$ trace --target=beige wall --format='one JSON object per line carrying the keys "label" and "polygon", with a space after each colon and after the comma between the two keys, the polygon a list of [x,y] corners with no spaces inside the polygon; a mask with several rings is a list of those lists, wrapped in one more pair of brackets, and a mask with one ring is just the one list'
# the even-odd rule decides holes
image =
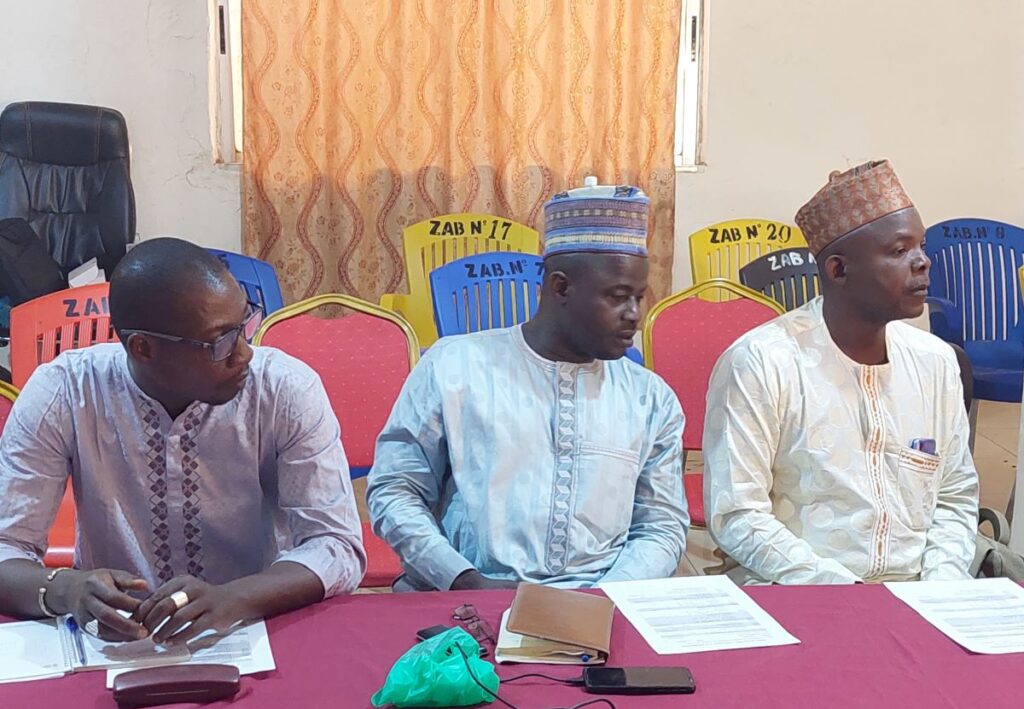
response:
{"label": "beige wall", "polygon": [[105,105],[125,114],[132,148],[132,177],[137,203],[137,231],[141,238],[164,234],[178,235],[205,245],[235,250],[240,249],[240,193],[238,168],[217,166],[212,163],[208,105],[208,6],[204,0],[34,0],[23,2],[8,0],[0,4],[5,32],[0,47],[0,105],[22,100],[44,100]]}
{"label": "beige wall", "polygon": [[[953,216],[974,215],[1024,223],[1024,41],[1024,0],[784,0],[711,0],[706,165],[704,172],[678,175],[676,287],[690,284],[687,235],[701,226],[724,219],[751,216],[790,221],[797,207],[822,184],[829,170],[883,155],[892,159],[928,224]],[[207,88],[207,4],[201,1],[153,0],[35,0],[3,3],[7,39],[0,46],[0,103],[29,99],[100,103],[120,109],[127,117],[132,144],[139,235],[178,234],[205,244],[238,250],[240,239],[238,171],[211,164]]]}
{"label": "beige wall", "polygon": [[778,3],[749,0],[711,0],[707,132],[704,172],[678,175],[676,212],[677,244],[674,277],[677,289],[691,284],[687,235],[704,225],[729,218],[760,217],[791,221],[796,210],[825,180],[829,171],[881,156],[892,159],[903,182],[928,224],[958,216],[986,217],[1024,224],[1024,7],[1022,0],[791,0]]}

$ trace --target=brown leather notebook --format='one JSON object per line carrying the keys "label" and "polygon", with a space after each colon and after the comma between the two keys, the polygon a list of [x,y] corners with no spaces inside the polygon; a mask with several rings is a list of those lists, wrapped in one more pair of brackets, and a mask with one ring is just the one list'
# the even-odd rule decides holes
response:
{"label": "brown leather notebook", "polygon": [[505,644],[499,636],[498,654],[505,657],[506,661],[529,662],[552,662],[562,664],[599,664],[605,662],[609,652],[614,606],[606,596],[590,594],[533,584],[521,583],[502,629],[524,637]]}

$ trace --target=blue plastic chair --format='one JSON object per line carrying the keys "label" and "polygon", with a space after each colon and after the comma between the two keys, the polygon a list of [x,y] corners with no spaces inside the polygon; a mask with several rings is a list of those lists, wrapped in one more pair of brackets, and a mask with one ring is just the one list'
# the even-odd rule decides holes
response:
{"label": "blue plastic chair", "polygon": [[[515,252],[490,252],[462,258],[435,269],[429,273],[435,321],[439,337],[470,333],[489,329],[514,326],[528,320],[536,313],[543,280],[543,258],[537,255]],[[642,354],[635,348],[629,348],[625,357],[642,366]]]}
{"label": "blue plastic chair", "polygon": [[974,398],[994,401],[1021,402],[1024,379],[1024,315],[1017,271],[1024,261],[1024,228],[986,219],[963,218],[944,221],[927,229],[925,250],[932,262],[928,302],[932,332],[945,341],[962,346],[973,366]]}
{"label": "blue plastic chair", "polygon": [[435,269],[429,273],[435,321],[439,336],[442,337],[516,325],[529,319],[536,313],[543,277],[543,259],[537,255],[515,252],[490,252],[462,258]]}
{"label": "blue plastic chair", "polygon": [[222,261],[245,291],[249,301],[262,306],[265,316],[283,307],[283,300],[279,283],[273,266],[262,260],[236,253],[210,248],[209,251]]}

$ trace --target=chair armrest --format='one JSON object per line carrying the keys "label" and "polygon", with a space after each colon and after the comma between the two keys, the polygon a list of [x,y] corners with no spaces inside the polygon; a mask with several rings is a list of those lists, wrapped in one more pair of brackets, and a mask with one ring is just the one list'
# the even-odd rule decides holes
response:
{"label": "chair armrest", "polygon": [[944,341],[963,347],[962,326],[962,319],[956,305],[947,299],[933,296],[929,296],[926,300],[929,310],[930,331]]}
{"label": "chair armrest", "polygon": [[1010,525],[1007,519],[1003,514],[996,510],[991,508],[981,507],[979,510],[979,529],[986,521],[991,524],[993,532],[992,538],[1001,544],[1008,545],[1010,540]]}

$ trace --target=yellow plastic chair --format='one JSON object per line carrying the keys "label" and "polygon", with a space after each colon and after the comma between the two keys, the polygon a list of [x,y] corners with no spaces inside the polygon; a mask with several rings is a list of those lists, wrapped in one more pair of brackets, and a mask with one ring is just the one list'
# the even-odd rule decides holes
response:
{"label": "yellow plastic chair", "polygon": [[421,346],[427,347],[438,339],[434,319],[429,273],[434,269],[461,258],[481,253],[514,251],[536,255],[540,253],[540,241],[537,231],[519,223],[496,216],[479,214],[448,214],[416,223],[403,230],[403,250],[409,294],[384,294],[380,300],[381,306],[402,315],[412,326]]}
{"label": "yellow plastic chair", "polygon": [[[689,240],[693,284],[698,284],[717,278],[723,278],[739,283],[739,269],[763,255],[776,250],[807,246],[806,239],[798,227],[784,223],[763,219],[738,219],[713,224],[690,235]],[[719,290],[700,296],[705,299],[716,298],[730,299],[734,296],[724,291]]]}
{"label": "yellow plastic chair", "polygon": [[[19,389],[11,384],[0,381],[0,396],[12,403],[14,402],[19,392]],[[6,421],[7,416],[9,412],[9,407],[0,407],[0,430],[2,430],[2,426]]]}

